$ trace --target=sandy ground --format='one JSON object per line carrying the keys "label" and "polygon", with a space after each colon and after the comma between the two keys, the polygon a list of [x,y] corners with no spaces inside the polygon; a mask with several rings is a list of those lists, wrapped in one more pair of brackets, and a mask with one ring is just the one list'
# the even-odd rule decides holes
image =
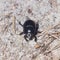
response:
{"label": "sandy ground", "polygon": [[[60,60],[60,0],[0,0],[0,60]],[[23,29],[19,24],[19,20],[23,25],[24,23],[28,18],[36,22],[39,22],[39,31],[41,31],[41,33],[37,34],[37,42],[34,41],[34,38],[33,40],[28,42],[26,40],[25,42],[24,35],[19,35],[20,31],[21,33]]]}

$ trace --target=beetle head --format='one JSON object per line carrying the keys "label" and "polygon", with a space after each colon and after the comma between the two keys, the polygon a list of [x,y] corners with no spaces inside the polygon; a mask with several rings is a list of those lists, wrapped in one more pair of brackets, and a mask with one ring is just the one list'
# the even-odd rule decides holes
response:
{"label": "beetle head", "polygon": [[27,35],[27,37],[30,41],[31,35],[32,37],[31,30],[28,30]]}

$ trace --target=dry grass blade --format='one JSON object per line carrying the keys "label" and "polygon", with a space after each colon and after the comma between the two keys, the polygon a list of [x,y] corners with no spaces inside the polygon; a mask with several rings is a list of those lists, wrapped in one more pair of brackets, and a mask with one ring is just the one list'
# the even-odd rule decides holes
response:
{"label": "dry grass blade", "polygon": [[2,29],[2,32],[4,33],[9,30],[7,29],[13,24],[11,23],[7,25],[3,28],[5,29]]}
{"label": "dry grass blade", "polygon": [[13,31],[13,33],[16,33],[16,20],[15,22],[16,18],[15,16],[12,16],[12,20],[13,26],[12,24],[13,29],[12,27]]}

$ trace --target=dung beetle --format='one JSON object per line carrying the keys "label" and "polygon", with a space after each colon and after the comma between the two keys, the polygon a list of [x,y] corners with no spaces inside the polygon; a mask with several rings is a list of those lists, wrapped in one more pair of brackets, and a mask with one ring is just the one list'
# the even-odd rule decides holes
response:
{"label": "dung beetle", "polygon": [[38,31],[39,25],[40,24],[33,22],[35,21],[33,21],[29,19],[30,20],[26,20],[23,25],[22,23],[21,25],[21,22],[18,23],[23,27],[23,32],[20,33],[20,35],[24,34],[24,37],[26,41],[31,40],[34,38],[35,38],[35,43],[37,40],[37,36],[36,38],[37,33],[41,33]]}

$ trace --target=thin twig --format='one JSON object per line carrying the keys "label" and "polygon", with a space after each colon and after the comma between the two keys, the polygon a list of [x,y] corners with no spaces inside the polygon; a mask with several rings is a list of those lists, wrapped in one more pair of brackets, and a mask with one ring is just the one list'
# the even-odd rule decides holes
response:
{"label": "thin twig", "polygon": [[12,18],[12,20],[13,26],[12,24],[13,28],[11,29],[13,29],[13,33],[16,33],[16,20],[15,22],[16,18],[14,15]]}

